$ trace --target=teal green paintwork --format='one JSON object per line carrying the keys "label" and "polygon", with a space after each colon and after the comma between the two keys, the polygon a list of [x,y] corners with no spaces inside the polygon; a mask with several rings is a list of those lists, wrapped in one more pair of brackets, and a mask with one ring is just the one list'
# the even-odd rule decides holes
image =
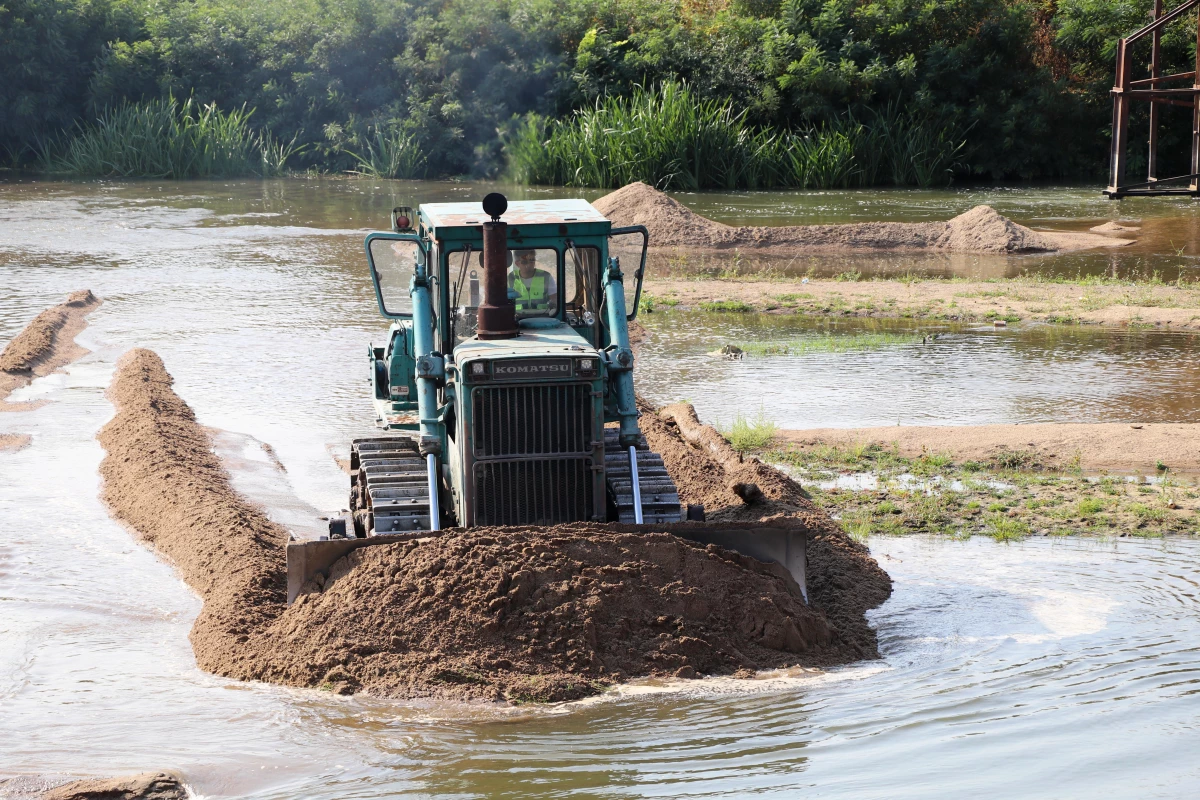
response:
{"label": "teal green paintwork", "polygon": [[[482,249],[482,225],[487,219],[477,204],[426,204],[417,213],[417,233],[371,233],[365,243],[380,312],[393,321],[388,346],[371,351],[385,361],[388,387],[376,387],[376,409],[380,426],[393,429],[420,428],[424,437],[437,437],[448,470],[452,504],[459,520],[467,518],[468,444],[454,439],[473,430],[471,394],[479,382],[470,381],[471,365],[478,360],[487,362],[559,356],[572,359],[573,381],[591,385],[595,440],[602,440],[604,422],[621,421],[623,440],[634,441],[638,433],[627,320],[635,316],[625,308],[623,279],[618,263],[607,256],[611,223],[583,200],[513,203],[505,214],[510,248],[547,248],[557,253],[557,286],[565,288],[570,247],[597,256],[592,286],[604,295],[602,320],[573,327],[567,323],[565,302],[560,302],[554,319],[528,320],[513,339],[484,341],[472,337],[454,344],[443,361],[444,348],[451,344],[450,258],[460,259],[465,248],[476,254]],[[418,242],[420,254],[410,289],[412,314],[387,313],[370,250],[371,241],[378,238]],[[579,359],[594,359],[595,375],[578,375]],[[595,470],[596,497],[603,497],[603,470]],[[640,294],[645,252],[634,276]],[[645,233],[642,228],[616,230],[621,233]]]}

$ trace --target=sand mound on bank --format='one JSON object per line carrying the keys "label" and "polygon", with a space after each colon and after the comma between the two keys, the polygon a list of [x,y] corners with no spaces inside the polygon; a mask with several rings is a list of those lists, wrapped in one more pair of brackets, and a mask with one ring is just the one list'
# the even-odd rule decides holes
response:
{"label": "sand mound on bank", "polygon": [[89,352],[74,342],[74,337],[87,326],[85,316],[102,302],[87,289],[71,293],[65,302],[41,312],[0,353],[0,408],[3,408],[3,400],[14,390],[28,384],[33,378],[48,374]]}
{"label": "sand mound on bank", "polygon": [[927,249],[956,252],[1005,253],[1048,252],[1127,244],[1126,240],[1085,233],[1037,232],[1008,220],[988,206],[978,206],[946,222],[910,223],[875,222],[834,225],[767,227],[733,227],[706,219],[672,198],[643,183],[632,183],[601,198],[592,204],[617,226],[644,224],[649,229],[651,245],[708,249],[743,248],[773,248],[835,251],[893,249]]}
{"label": "sand mound on bank", "polygon": [[[552,701],[586,696],[613,682],[644,675],[692,676],[791,665],[833,665],[877,654],[861,611],[887,597],[887,577],[864,552],[798,495],[759,509],[768,516],[793,515],[798,526],[811,525],[810,606],[805,605],[797,585],[779,568],[666,534],[632,534],[620,525],[575,524],[555,527],[452,530],[424,540],[360,549],[337,564],[324,590],[315,585],[291,607],[284,606],[284,531],[236,494],[192,411],[174,392],[162,361],[149,350],[134,350],[119,362],[110,393],[118,414],[98,435],[108,454],[101,466],[105,499],[113,513],[169,559],[205,602],[190,636],[200,667],[226,676],[395,697]],[[795,492],[791,486],[758,477],[771,493]],[[702,453],[674,461],[704,471]],[[829,582],[861,580],[867,584],[831,591]]]}

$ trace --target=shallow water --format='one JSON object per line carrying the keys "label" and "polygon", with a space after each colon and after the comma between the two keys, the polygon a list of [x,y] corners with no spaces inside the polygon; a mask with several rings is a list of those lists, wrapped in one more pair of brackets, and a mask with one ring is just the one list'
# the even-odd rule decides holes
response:
{"label": "shallow water", "polygon": [[[1200,770],[1192,753],[1200,724],[1200,615],[1197,611],[1199,542],[1035,541],[1004,545],[978,540],[875,539],[871,549],[897,581],[894,598],[873,614],[885,659],[821,675],[804,673],[755,682],[707,681],[632,691],[567,708],[501,710],[383,702],[224,681],[196,670],[186,636],[200,603],[165,565],[110,519],[97,499],[100,450],[93,436],[113,412],[103,393],[117,358],[133,345],[157,350],[203,423],[223,430],[216,443],[239,485],[289,526],[316,525],[316,514],[342,506],[345,480],[328,452],[368,428],[364,343],[382,332],[361,262],[361,228],[399,199],[390,188],[299,181],[291,183],[4,187],[0,192],[0,342],[71,290],[87,287],[106,299],[79,340],[94,351],[64,373],[39,380],[12,399],[46,398],[52,402],[33,411],[0,413],[0,431],[32,434],[30,447],[0,456],[0,710],[0,777],[48,773],[107,775],[153,769],[178,769],[203,797],[305,798],[452,797],[796,797],[1062,796],[1188,797],[1200,792]],[[726,385],[732,397],[756,397],[762,378],[749,373]],[[642,365],[667,364],[672,338],[663,333]],[[795,380],[789,405],[813,405]],[[899,376],[913,367],[903,359],[880,367]],[[1071,345],[1045,346],[1046,359]]]}
{"label": "shallow water", "polygon": [[[1004,328],[895,320],[857,319],[831,321],[788,315],[667,311],[639,317],[651,334],[641,350],[638,379],[641,391],[658,404],[688,399],[703,418],[728,424],[738,412],[752,417],[761,410],[781,427],[791,429],[901,425],[955,425],[1050,422],[1200,422],[1200,398],[1193,389],[1200,378],[1200,335],[1193,333],[1050,325],[1030,323]],[[797,355],[746,356],[736,361],[710,354],[728,344],[801,342],[876,333],[913,335],[916,341],[847,352],[810,352]],[[938,336],[922,344],[920,336]]]}

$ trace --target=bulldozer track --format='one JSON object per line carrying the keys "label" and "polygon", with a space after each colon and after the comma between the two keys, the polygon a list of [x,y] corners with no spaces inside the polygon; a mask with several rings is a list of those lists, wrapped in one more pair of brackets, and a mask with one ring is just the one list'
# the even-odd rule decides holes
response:
{"label": "bulldozer track", "polygon": [[[660,455],[650,450],[645,437],[640,436],[636,451],[643,512],[643,522],[647,524],[673,523],[681,521],[681,506],[677,488],[668,473]],[[620,446],[618,428],[605,428],[605,462],[606,480],[611,498],[615,503],[619,523],[635,523],[633,486],[627,448]]]}
{"label": "bulldozer track", "polygon": [[352,441],[350,468],[350,507],[355,535],[360,538],[380,534],[431,529],[427,466],[419,452],[416,440],[408,436],[388,436],[357,439]]}

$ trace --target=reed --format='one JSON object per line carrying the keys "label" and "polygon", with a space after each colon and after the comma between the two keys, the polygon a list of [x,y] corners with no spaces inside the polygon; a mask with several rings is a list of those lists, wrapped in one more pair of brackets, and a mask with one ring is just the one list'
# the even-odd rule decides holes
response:
{"label": "reed", "polygon": [[397,125],[380,125],[369,128],[365,154],[348,151],[358,164],[354,174],[378,178],[409,179],[425,178],[428,167],[428,155],[420,146],[415,134],[405,132]]}
{"label": "reed", "polygon": [[607,97],[561,121],[530,115],[515,125],[505,139],[510,178],[523,183],[615,188],[637,181],[673,190],[798,188],[821,189],[887,184],[927,186],[949,183],[954,169],[960,167],[964,141],[953,127],[902,112],[895,106],[871,114],[865,122],[847,116],[822,126],[799,131],[778,131],[749,125],[744,112],[734,112],[732,102],[698,98],[685,82],[668,82],[652,87],[636,87],[631,97]]}
{"label": "reed", "polygon": [[40,165],[48,172],[83,177],[115,177],[192,178],[278,175],[284,172],[286,161],[297,152],[294,142],[282,144],[266,133],[257,132],[248,124],[253,111],[244,108],[223,112],[213,104],[201,105],[189,98],[181,103],[172,97],[143,103],[127,103],[106,109],[92,122],[45,142],[40,147]]}

